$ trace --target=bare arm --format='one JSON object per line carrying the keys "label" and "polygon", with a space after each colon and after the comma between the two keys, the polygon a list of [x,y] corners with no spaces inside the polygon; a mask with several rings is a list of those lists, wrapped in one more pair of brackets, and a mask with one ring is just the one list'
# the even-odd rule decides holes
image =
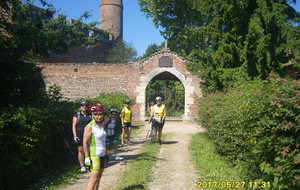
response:
{"label": "bare arm", "polygon": [[76,128],[77,130],[78,118],[77,117],[73,117],[72,128],[73,134],[75,138],[77,135]]}
{"label": "bare arm", "polygon": [[90,127],[86,127],[84,131],[83,144],[83,148],[85,157],[89,157],[89,153],[88,146],[92,133],[92,128]]}
{"label": "bare arm", "polygon": [[167,114],[167,110],[165,106],[164,108],[164,113],[162,119],[163,120],[165,120]]}
{"label": "bare arm", "polygon": [[121,114],[121,122],[123,126],[124,124],[124,118],[125,116],[124,109],[122,109]]}

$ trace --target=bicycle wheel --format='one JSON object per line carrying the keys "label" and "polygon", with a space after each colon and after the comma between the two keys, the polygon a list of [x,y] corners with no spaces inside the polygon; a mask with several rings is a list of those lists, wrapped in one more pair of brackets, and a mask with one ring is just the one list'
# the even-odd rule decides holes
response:
{"label": "bicycle wheel", "polygon": [[152,137],[151,139],[152,131],[153,130],[149,129],[146,135],[146,141],[147,143],[151,142],[151,141]]}
{"label": "bicycle wheel", "polygon": [[151,134],[151,142],[154,142],[155,141],[155,137],[156,131],[157,130],[156,127],[152,127]]}
{"label": "bicycle wheel", "polygon": [[150,144],[153,143],[155,135],[155,134],[152,128],[150,129],[149,129],[146,135],[146,142]]}

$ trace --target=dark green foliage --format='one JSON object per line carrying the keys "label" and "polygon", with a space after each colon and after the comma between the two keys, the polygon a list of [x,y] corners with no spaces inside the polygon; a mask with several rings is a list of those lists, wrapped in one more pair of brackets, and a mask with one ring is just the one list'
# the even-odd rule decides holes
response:
{"label": "dark green foliage", "polygon": [[[0,3],[1,7],[0,16],[0,73],[1,77],[0,86],[1,90],[0,101],[0,152],[1,156],[0,161],[1,168],[0,181],[0,189],[24,189],[47,171],[66,163],[72,161],[72,157],[71,150],[75,150],[72,138],[71,124],[74,111],[74,104],[65,102],[58,102],[61,98],[58,86],[53,86],[49,88],[49,92],[46,92],[40,69],[33,63],[47,56],[49,52],[61,53],[66,51],[68,47],[79,46],[92,47],[96,41],[100,40],[100,36],[95,34],[89,36],[87,33],[98,30],[92,27],[96,24],[85,24],[78,20],[74,21],[72,25],[67,21],[65,16],[59,15],[54,20],[53,16],[55,9],[50,6],[44,10],[33,6],[25,1],[22,5],[19,0],[5,0]],[[46,1],[40,0],[43,4],[47,5]],[[83,17],[88,16],[85,13]]]}
{"label": "dark green foliage", "polygon": [[272,75],[268,80],[263,82],[255,81],[251,83],[246,83],[241,85],[237,88],[224,93],[217,93],[202,99],[200,103],[200,121],[202,126],[207,129],[208,135],[216,145],[217,151],[224,156],[230,161],[242,167],[247,173],[250,180],[257,180],[270,181],[272,185],[276,189],[296,189],[300,188],[299,174],[299,164],[300,122],[299,117],[300,109],[299,105],[300,101],[300,86],[299,81],[289,81]]}
{"label": "dark green foliage", "polygon": [[147,48],[144,54],[140,57],[138,58],[141,60],[150,56],[155,53],[160,51],[163,47],[163,44],[159,45],[155,44],[150,44]]}
{"label": "dark green foliage", "polygon": [[[152,0],[138,0],[141,6],[141,10],[145,12],[147,16],[152,18],[155,25],[162,27],[162,33],[169,43],[170,49],[184,56],[190,61],[189,66],[190,70],[198,74],[203,81],[201,84],[204,92],[213,92],[225,89],[234,85],[236,81],[240,80],[260,78],[264,80],[272,71],[284,76],[283,66],[286,63],[293,60],[293,64],[299,65],[299,34],[300,36],[299,23],[300,15],[289,5],[296,2],[294,1],[285,0],[281,1],[275,0],[256,0],[248,1],[240,0],[236,1],[214,0],[186,0],[174,1]],[[226,75],[234,70],[234,76]],[[286,50],[291,50],[289,54],[285,53]]]}
{"label": "dark green foliage", "polygon": [[61,102],[59,103],[53,103],[48,106],[40,106],[44,108],[24,107],[9,107],[1,110],[0,129],[0,141],[1,147],[0,152],[1,156],[0,163],[2,171],[0,175],[0,189],[23,189],[36,180],[46,171],[59,166],[68,162],[70,162],[71,158],[72,141],[71,124],[74,106],[70,103]]}
{"label": "dark green foliage", "polygon": [[167,115],[170,116],[181,116],[184,112],[184,90],[185,90],[183,85],[180,81],[168,80],[152,80],[154,81],[150,81],[146,89],[146,103],[148,106],[147,113],[148,113],[150,103],[153,102],[155,103],[155,98],[160,95],[163,99],[163,104],[165,104],[167,108]]}
{"label": "dark green foliage", "polygon": [[[66,52],[69,47],[77,46],[92,47],[96,45],[95,42],[101,40],[100,33],[103,31],[99,31],[93,27],[97,23],[85,24],[80,20],[73,20],[72,25],[66,20],[66,16],[59,15],[54,19],[53,17],[55,10],[52,6],[45,9],[35,7],[28,3],[22,4],[17,0],[6,0],[1,3],[0,22],[0,72],[1,76],[0,87],[3,93],[0,96],[0,106],[27,104],[37,104],[45,94],[44,86],[41,74],[40,69],[36,67],[34,63],[39,60],[48,56],[49,52],[60,53]],[[95,35],[87,35],[92,32]]]}
{"label": "dark green foliage", "polygon": [[[98,103],[102,104],[105,106],[107,114],[109,113],[110,109],[115,108],[119,110],[119,112],[121,111],[124,106],[124,101],[131,98],[128,96],[122,93],[114,92],[116,93],[102,93],[98,96],[94,98],[90,98],[87,100],[91,103],[89,104],[92,105]],[[135,102],[131,102],[132,105]]]}
{"label": "dark green foliage", "polygon": [[125,41],[122,39],[118,39],[114,46],[110,51],[108,57],[107,56],[106,62],[111,63],[124,63],[136,60],[137,52],[135,48],[133,47],[132,43],[129,43]]}

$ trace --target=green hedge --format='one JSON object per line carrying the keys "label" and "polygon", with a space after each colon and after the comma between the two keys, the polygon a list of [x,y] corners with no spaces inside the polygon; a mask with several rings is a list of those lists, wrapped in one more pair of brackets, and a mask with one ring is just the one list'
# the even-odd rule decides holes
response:
{"label": "green hedge", "polygon": [[[42,176],[49,171],[73,161],[77,162],[76,148],[73,142],[72,125],[72,118],[75,112],[78,108],[78,102],[73,103],[69,102],[57,102],[56,94],[52,99],[41,103],[34,107],[30,106],[24,107],[13,107],[3,108],[0,112],[0,163],[1,167],[0,178],[0,189],[25,189],[37,181]],[[108,111],[114,107],[120,110],[123,106],[123,100],[130,98],[124,94],[116,93],[109,94],[105,93],[95,98],[89,99],[92,103],[103,103]],[[54,93],[60,89],[53,89]]]}
{"label": "green hedge", "polygon": [[246,83],[241,85],[237,88],[224,93],[211,94],[200,101],[200,122],[203,127],[207,129],[209,138],[216,144],[218,153],[224,156],[230,161],[234,162],[238,166],[244,168],[248,174],[248,180],[266,181],[270,181],[272,186],[277,189],[300,189],[300,130],[300,97],[300,85],[299,81],[290,81],[273,76],[266,81],[259,81]]}
{"label": "green hedge", "polygon": [[58,104],[52,104],[44,108],[24,107],[11,107],[1,110],[0,117],[0,152],[1,156],[0,163],[1,167],[0,180],[0,189],[23,189],[32,183],[47,171],[66,163],[72,159],[70,153],[72,147],[70,143],[72,139],[71,134],[71,117],[73,110],[73,104],[62,102]]}
{"label": "green hedge", "polygon": [[88,101],[89,101],[91,106],[94,104],[99,103],[103,104],[105,107],[107,114],[109,114],[110,109],[115,108],[117,108],[119,111],[119,113],[124,106],[124,101],[128,99],[130,99],[128,95],[121,93],[115,92],[113,93],[102,93],[97,96],[98,97],[93,98],[89,98]]}

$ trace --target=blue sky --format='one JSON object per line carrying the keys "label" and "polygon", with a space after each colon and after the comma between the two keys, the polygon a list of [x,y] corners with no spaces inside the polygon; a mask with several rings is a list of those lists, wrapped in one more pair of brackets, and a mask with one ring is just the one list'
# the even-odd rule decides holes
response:
{"label": "blue sky", "polygon": [[[137,4],[138,0],[123,0],[123,4],[124,8],[123,13],[123,37],[126,42],[131,42],[137,51],[139,56],[144,54],[145,50],[150,44],[155,43],[159,45],[165,40],[160,34],[159,29],[155,28],[150,18],[148,20],[145,16],[140,10],[140,6]],[[100,9],[99,11],[100,0],[46,0],[47,2],[52,3],[54,7],[60,11],[60,13],[67,15],[67,19],[73,18],[77,18],[85,11],[91,11],[92,16],[84,22],[88,23],[94,21],[99,21]],[[38,1],[36,0],[36,4],[38,5]]]}
{"label": "blue sky", "polygon": [[[155,43],[159,45],[165,40],[160,34],[159,29],[155,28],[150,18],[147,19],[144,14],[140,10],[140,6],[137,4],[138,0],[123,0],[124,11],[123,14],[123,37],[126,42],[131,42],[137,51],[139,56],[144,54],[145,50],[150,44]],[[87,20],[84,21],[88,23],[90,22],[99,20],[100,11],[99,10],[100,0],[45,0],[48,2],[53,4],[56,9],[60,10],[60,13],[67,15],[67,19],[73,18],[77,18],[85,11],[91,11],[92,16]],[[297,5],[292,5],[299,13],[300,9],[300,4],[298,0]]]}

